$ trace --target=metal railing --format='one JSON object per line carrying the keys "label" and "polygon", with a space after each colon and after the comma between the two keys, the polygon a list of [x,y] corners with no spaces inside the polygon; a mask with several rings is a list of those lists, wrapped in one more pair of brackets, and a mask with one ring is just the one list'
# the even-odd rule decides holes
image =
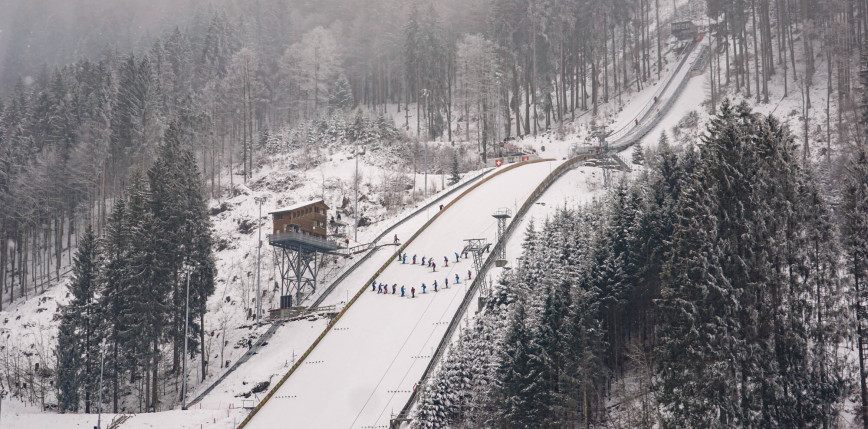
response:
{"label": "metal railing", "polygon": [[267,235],[268,243],[286,241],[295,241],[326,249],[337,249],[338,247],[336,242],[308,234],[291,231],[291,232],[272,234]]}

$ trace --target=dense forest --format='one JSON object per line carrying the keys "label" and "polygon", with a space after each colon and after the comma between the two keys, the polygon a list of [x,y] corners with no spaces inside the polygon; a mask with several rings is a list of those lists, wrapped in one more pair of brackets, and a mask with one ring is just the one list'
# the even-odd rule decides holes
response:
{"label": "dense forest", "polygon": [[[588,425],[610,419],[611,397],[641,398],[642,422],[686,419],[701,427],[719,415],[721,425],[831,425],[850,386],[849,363],[836,350],[856,335],[861,353],[863,310],[849,311],[865,287],[864,235],[864,158],[853,158],[852,143],[864,140],[866,102],[859,103],[858,62],[868,30],[868,2],[861,0],[652,1],[648,0],[443,0],[438,2],[225,0],[163,7],[178,22],[164,29],[151,14],[138,23],[115,10],[117,20],[101,26],[101,9],[79,14],[80,26],[61,25],[35,9],[20,8],[0,22],[58,30],[50,39],[33,32],[4,31],[0,96],[0,305],[31,296],[61,276],[75,249],[73,299],[63,314],[57,385],[62,410],[88,409],[93,403],[94,355],[104,337],[111,354],[130,358],[108,360],[112,400],[136,390],[140,409],[157,409],[159,360],[165,346],[172,349],[171,371],[178,373],[184,254],[197,261],[198,274],[192,274],[194,330],[200,336],[204,303],[213,287],[206,200],[231,195],[268,156],[302,151],[326,138],[346,143],[383,139],[463,141],[473,143],[484,160],[494,142],[552,131],[560,134],[577,115],[650,85],[665,68],[670,22],[690,19],[707,28],[712,48],[710,110],[718,114],[700,149],[642,154],[651,166],[648,178],[619,188],[605,208],[564,212],[527,239],[523,265],[458,347],[437,382],[450,391],[426,396],[422,421],[517,426],[537,418]],[[778,78],[787,93],[800,94],[802,130],[788,130],[742,106],[717,107],[729,95],[769,104],[769,86]],[[187,241],[164,243],[140,239],[179,224],[178,217],[189,218]],[[626,373],[647,375],[627,387],[640,393],[619,393],[616,381]],[[506,343],[501,355],[473,342],[473,335]],[[825,85],[827,104],[812,106],[811,89]],[[129,336],[136,322],[159,327],[145,335]],[[825,111],[825,123],[810,122],[816,108]],[[703,331],[688,330],[686,320],[702,320]],[[844,182],[828,200],[820,189]],[[487,363],[469,370],[458,359]],[[821,66],[828,72],[824,83],[814,77]],[[196,249],[185,247],[191,237],[201,237]],[[868,398],[864,375],[861,379],[863,405]],[[182,202],[169,189],[186,191]],[[128,300],[142,307],[121,310]],[[817,125],[825,137],[811,138]],[[850,181],[827,179],[850,174]],[[159,283],[156,294],[142,292]]]}
{"label": "dense forest", "polygon": [[850,158],[842,206],[834,214],[814,177],[802,164],[794,138],[774,117],[756,114],[745,104],[734,106],[725,102],[709,126],[698,149],[674,150],[663,135],[659,150],[645,155],[650,167],[639,180],[620,184],[600,204],[578,209],[563,209],[539,229],[528,228],[518,269],[504,277],[483,311],[452,348],[439,373],[424,389],[416,427],[832,427],[847,426],[846,414],[861,419],[858,405],[847,408],[847,399],[860,393],[864,405],[863,329],[868,205],[868,161],[864,145]]}
{"label": "dense forest", "polygon": [[[189,18],[150,41],[123,40],[134,46],[123,52],[109,36],[100,50],[94,36],[73,50],[91,54],[70,63],[19,71],[28,51],[10,47],[3,62],[23,74],[0,92],[0,218],[0,283],[8,302],[60,274],[61,255],[84,224],[91,223],[99,235],[104,231],[111,199],[122,194],[133,168],[149,166],[167,123],[178,118],[195,128],[186,144],[196,155],[208,197],[219,197],[238,180],[245,180],[265,154],[266,141],[274,132],[363,107],[374,118],[392,106],[405,114],[402,126],[411,136],[476,142],[484,159],[491,141],[560,128],[582,110],[596,111],[599,103],[620,98],[625,90],[638,90],[659,75],[668,41],[668,22],[678,19],[706,20],[717,48],[712,63],[712,109],[728,90],[768,102],[768,83],[775,74],[784,74],[783,82],[804,95],[802,118],[807,132],[811,116],[810,89],[814,84],[815,53],[824,52],[828,67],[827,92],[837,94],[837,123],[832,125],[828,102],[823,153],[832,164],[832,142],[861,132],[853,123],[853,59],[868,26],[865,3],[856,0],[824,2],[820,8],[801,1],[709,2],[475,0],[468,2],[409,3],[386,0],[347,5],[342,2],[211,2],[198,8],[188,5]],[[33,55],[46,54],[40,47],[52,41],[31,37]],[[21,20],[33,20],[38,11],[24,11]],[[796,64],[796,48],[805,53],[803,64]],[[806,155],[814,143],[805,140],[802,145]]]}

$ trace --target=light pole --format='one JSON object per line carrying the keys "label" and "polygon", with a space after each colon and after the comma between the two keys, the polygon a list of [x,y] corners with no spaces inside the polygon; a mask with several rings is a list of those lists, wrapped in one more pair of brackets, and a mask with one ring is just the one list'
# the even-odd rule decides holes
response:
{"label": "light pole", "polygon": [[[104,337],[100,345],[101,357],[100,373],[99,390],[98,413],[98,420],[97,429],[101,429],[101,416],[102,402],[103,382],[104,362],[106,347],[106,340]],[[2,398],[2,392],[0,392],[0,398]]]}
{"label": "light pole", "polygon": [[498,86],[497,99],[497,110],[495,115],[496,123],[495,140],[495,144],[499,144],[500,142],[499,136],[500,132],[500,119],[501,111],[500,113],[501,91],[501,78],[500,73],[496,73],[496,77]]}
{"label": "light pole", "polygon": [[354,190],[355,195],[354,214],[354,241],[358,242],[357,231],[359,215],[358,210],[358,157],[357,140],[354,135],[353,139],[354,145],[355,171]]}
{"label": "light pole", "polygon": [[189,303],[189,293],[190,277],[192,269],[191,267],[187,266],[184,270],[187,276],[186,287],[185,319],[184,340],[184,356],[182,372],[182,410],[187,410],[187,405],[186,401],[187,397],[187,363],[188,341]]}
{"label": "light pole", "polygon": [[429,107],[428,99],[429,93],[427,89],[423,89],[423,95],[425,98],[426,109],[425,110],[427,118],[426,123],[426,139],[424,149],[424,160],[425,164],[424,181],[424,195],[427,199],[428,167],[428,140],[430,140],[430,118]]}
{"label": "light pole", "polygon": [[260,316],[261,312],[261,282],[260,284],[261,276],[260,272],[261,270],[261,248],[262,244],[261,237],[261,211],[264,198],[262,197],[258,197],[254,200],[259,203],[258,241],[257,250],[257,291],[256,300],[257,304],[256,309],[256,318],[257,326],[261,326]]}

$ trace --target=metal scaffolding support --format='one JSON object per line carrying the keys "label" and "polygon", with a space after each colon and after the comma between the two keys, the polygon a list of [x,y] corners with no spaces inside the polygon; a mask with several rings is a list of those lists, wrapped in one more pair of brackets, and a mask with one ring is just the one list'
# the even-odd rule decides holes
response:
{"label": "metal scaffolding support", "polygon": [[[482,238],[480,239],[465,239],[466,244],[462,250],[462,253],[470,253],[473,257],[474,268],[477,276],[482,272],[485,259],[482,255],[487,251],[490,251],[491,245],[486,239]],[[488,286],[485,278],[479,279],[482,294],[486,294],[488,290]]]}
{"label": "metal scaffolding support", "polygon": [[501,243],[501,240],[505,233],[507,226],[507,220],[512,217],[511,211],[507,208],[499,208],[492,216],[497,219],[498,224],[496,242],[499,248],[495,247],[498,254],[498,258],[496,262],[498,267],[502,267],[506,265],[506,260],[505,243]]}
{"label": "metal scaffolding support", "polygon": [[294,296],[294,305],[298,305],[302,300],[316,291],[318,273],[321,259],[324,254],[319,252],[314,248],[302,245],[289,245],[285,246],[274,246],[275,256],[281,279],[281,296]]}
{"label": "metal scaffolding support", "polygon": [[280,308],[297,307],[304,299],[316,292],[319,269],[326,254],[333,253],[338,247],[336,243],[320,238],[297,233],[287,233],[268,235],[269,244],[273,247],[275,262],[279,270],[281,282],[280,289],[281,302]]}

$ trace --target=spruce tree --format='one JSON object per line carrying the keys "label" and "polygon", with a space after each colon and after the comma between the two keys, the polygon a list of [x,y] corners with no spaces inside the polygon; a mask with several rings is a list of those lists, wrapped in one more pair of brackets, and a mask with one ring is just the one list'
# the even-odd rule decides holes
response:
{"label": "spruce tree", "polygon": [[458,157],[457,152],[453,152],[451,167],[451,173],[450,177],[448,181],[449,186],[455,185],[461,180],[459,168]]}
{"label": "spruce tree", "polygon": [[[95,300],[99,288],[100,252],[99,246],[92,229],[88,225],[76,252],[73,269],[73,278],[69,286],[72,299],[69,304],[62,308],[61,325],[57,352],[59,365],[57,385],[60,391],[61,409],[66,410],[78,410],[77,396],[83,396],[85,412],[89,413],[98,390],[100,315]],[[70,402],[76,400],[75,405]]]}

